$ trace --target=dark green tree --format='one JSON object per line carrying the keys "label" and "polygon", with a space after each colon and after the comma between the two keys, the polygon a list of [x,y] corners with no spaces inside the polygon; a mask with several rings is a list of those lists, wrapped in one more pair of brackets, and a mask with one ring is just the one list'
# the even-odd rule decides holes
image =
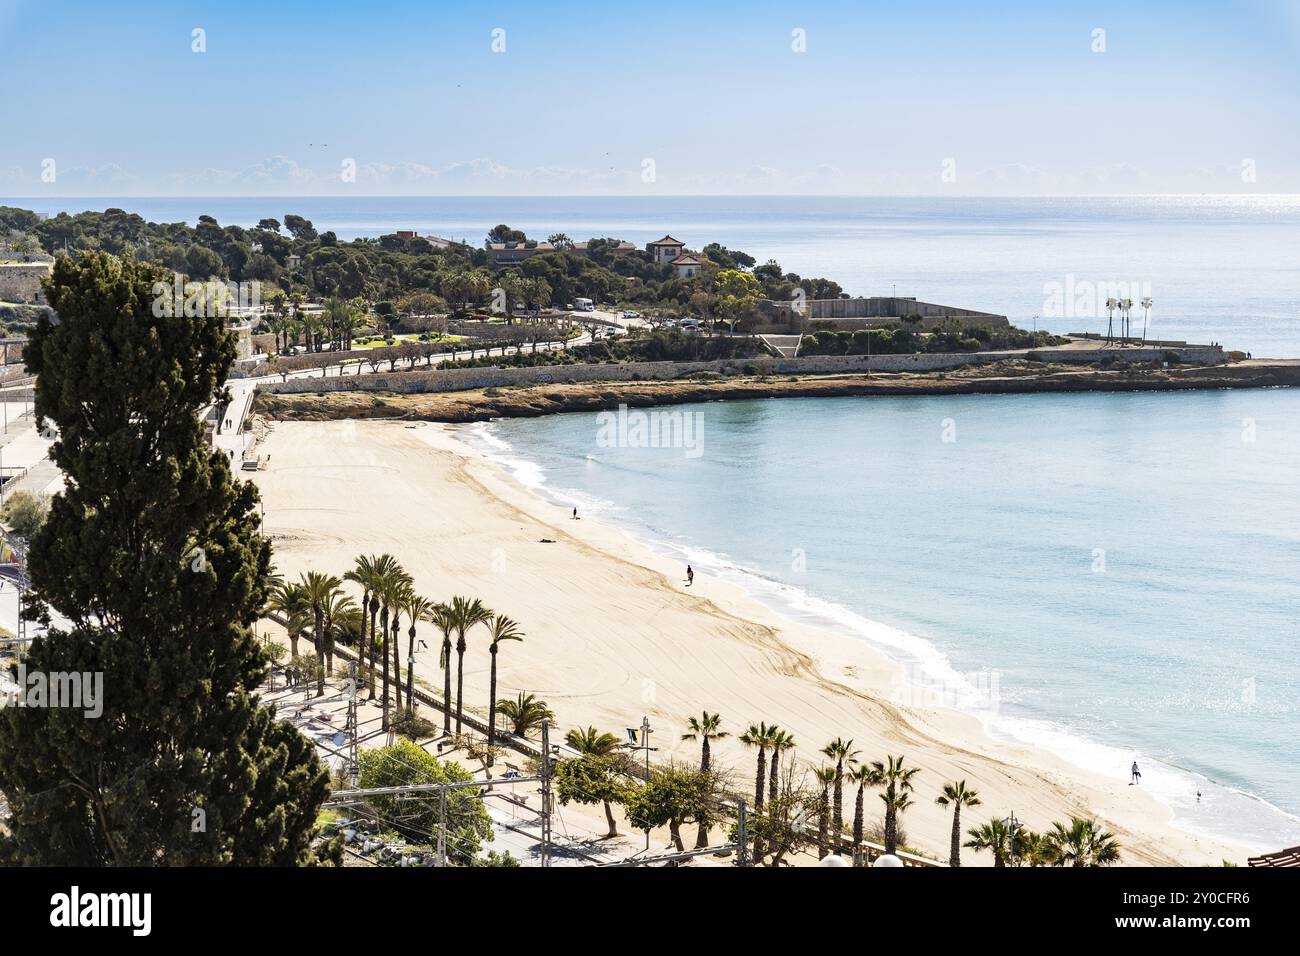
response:
{"label": "dark green tree", "polygon": [[269,542],[258,535],[257,494],[253,485],[233,481],[224,455],[207,447],[198,413],[218,396],[234,353],[234,342],[216,316],[187,316],[154,290],[170,276],[153,266],[98,253],[59,259],[45,288],[58,320],[41,319],[24,353],[34,374],[37,423],[58,427],[51,454],[66,480],[31,544],[28,618],[49,624],[49,632],[31,642],[26,672],[102,674],[102,713],[66,707],[4,709],[0,714],[0,787],[12,811],[0,844],[0,861],[27,865],[291,865],[338,859],[337,843],[322,853],[313,848],[317,812],[328,791],[328,775],[310,743],[255,696],[268,666],[250,631],[268,594]]}

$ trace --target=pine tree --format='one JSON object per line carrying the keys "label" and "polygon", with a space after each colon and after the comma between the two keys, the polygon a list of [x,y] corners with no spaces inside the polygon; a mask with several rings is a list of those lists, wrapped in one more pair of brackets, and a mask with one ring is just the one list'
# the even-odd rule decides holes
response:
{"label": "pine tree", "polygon": [[328,792],[328,775],[309,742],[255,697],[268,666],[250,630],[266,597],[271,545],[257,534],[256,488],[233,480],[224,455],[207,447],[198,413],[218,396],[235,353],[233,342],[218,315],[188,315],[155,297],[155,283],[171,284],[171,277],[155,267],[102,254],[58,259],[45,289],[58,319],[40,321],[25,351],[26,367],[37,375],[34,407],[39,424],[53,423],[59,431],[50,453],[65,475],[65,489],[51,500],[48,518],[31,543],[28,618],[51,624],[48,634],[31,642],[26,673],[103,673],[103,711],[97,718],[70,707],[0,710],[0,788],[12,808],[8,836],[0,837],[0,861],[26,865],[291,865],[338,859],[336,843],[319,853],[312,846],[318,809]]}

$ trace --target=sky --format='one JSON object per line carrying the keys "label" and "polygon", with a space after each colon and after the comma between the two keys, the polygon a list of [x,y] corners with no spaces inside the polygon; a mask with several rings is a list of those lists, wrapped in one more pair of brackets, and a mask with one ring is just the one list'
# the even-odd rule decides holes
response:
{"label": "sky", "polygon": [[1300,0],[1100,2],[716,2],[708,4],[601,2],[245,2],[0,0],[0,196],[864,194],[868,195],[987,195],[1300,192]]}

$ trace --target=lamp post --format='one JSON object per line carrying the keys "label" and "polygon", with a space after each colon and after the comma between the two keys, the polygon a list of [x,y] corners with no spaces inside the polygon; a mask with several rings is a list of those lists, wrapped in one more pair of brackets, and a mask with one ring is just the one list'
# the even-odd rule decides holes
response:
{"label": "lamp post", "polygon": [[1021,823],[1017,820],[1013,810],[1005,821],[1003,821],[1007,828],[1008,836],[1008,865],[1014,868],[1015,850],[1015,837],[1017,830],[1021,827]]}
{"label": "lamp post", "polygon": [[[639,729],[640,736],[638,744],[638,729],[629,727],[627,731],[629,742],[624,746],[630,751],[643,751],[645,756],[645,773],[647,785],[650,779],[650,752],[658,749],[650,746],[650,736],[653,732],[649,723],[648,716],[644,716]],[[646,835],[646,850],[649,851],[650,845],[650,832],[647,828]]]}

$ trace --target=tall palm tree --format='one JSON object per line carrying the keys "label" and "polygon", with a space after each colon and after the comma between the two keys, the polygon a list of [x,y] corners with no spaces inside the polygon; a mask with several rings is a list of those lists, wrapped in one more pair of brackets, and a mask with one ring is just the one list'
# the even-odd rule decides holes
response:
{"label": "tall palm tree", "polygon": [[1009,832],[1003,820],[995,819],[978,827],[972,827],[967,832],[969,839],[963,846],[977,851],[988,850],[992,852],[994,859],[994,868],[1006,867],[1009,844]]}
{"label": "tall palm tree", "polygon": [[529,730],[541,724],[543,720],[554,720],[554,713],[544,702],[539,700],[533,695],[520,691],[515,700],[503,699],[497,702],[498,711],[512,724],[514,734],[522,738],[526,737]]}
{"label": "tall palm tree", "polygon": [[494,761],[492,749],[495,741],[496,698],[499,648],[502,643],[508,641],[522,641],[525,636],[515,621],[502,614],[495,614],[489,622],[489,635],[491,639],[489,647],[491,658],[489,714],[488,725],[488,767],[492,766]]}
{"label": "tall palm tree", "polygon": [[378,589],[378,596],[380,607],[379,619],[381,636],[380,649],[382,660],[382,714],[381,727],[387,732],[389,724],[389,712],[390,656],[389,652],[390,636],[389,626],[391,609],[398,598],[402,586],[411,579],[395,560],[386,564]]}
{"label": "tall palm tree", "polygon": [[1142,344],[1146,345],[1146,337],[1149,318],[1149,313],[1153,303],[1152,298],[1148,296],[1142,298],[1140,304],[1144,311],[1144,321],[1142,335]]}
{"label": "tall palm tree", "polygon": [[1106,300],[1105,307],[1108,312],[1108,323],[1107,342],[1113,341],[1113,317],[1114,311],[1119,307],[1119,299],[1112,297]]}
{"label": "tall palm tree", "polygon": [[453,616],[455,617],[457,666],[456,717],[456,734],[461,732],[463,709],[463,657],[467,648],[466,633],[477,624],[485,623],[491,619],[493,613],[479,600],[455,596],[451,605]]}
{"label": "tall palm tree", "polygon": [[912,777],[919,772],[919,768],[905,766],[905,758],[901,755],[897,757],[887,757],[887,763],[873,762],[872,766],[882,774],[884,791],[880,796],[886,808],[885,827],[885,844],[887,853],[893,854],[897,848],[898,820],[900,815],[912,805],[910,795],[913,789]]}
{"label": "tall palm tree", "polygon": [[[718,713],[711,714],[705,709],[699,718],[691,717],[687,720],[687,732],[682,735],[682,741],[693,741],[697,739],[701,740],[701,753],[700,770],[702,774],[707,773],[711,768],[710,740],[728,737],[728,732],[721,730],[721,719]],[[708,844],[709,825],[706,815],[701,814],[698,824],[696,849],[705,848]]]}
{"label": "tall palm tree", "polygon": [[780,758],[783,753],[795,747],[795,738],[790,734],[779,729],[772,735],[771,757],[769,764],[769,785],[768,798],[769,802],[776,800],[778,793],[778,779]]}
{"label": "tall palm tree", "polygon": [[845,761],[852,761],[858,752],[852,749],[853,739],[846,740],[837,737],[821,750],[821,754],[835,762],[835,773],[832,812],[832,828],[834,835],[834,855],[842,855],[843,818],[842,813],[842,793]]}
{"label": "tall palm tree", "polygon": [[700,770],[704,772],[709,771],[711,764],[710,740],[728,737],[728,732],[721,730],[721,719],[719,714],[711,714],[705,709],[700,718],[692,717],[687,719],[687,732],[682,734],[681,739],[685,741],[693,741],[697,739],[701,741],[701,753]]}
{"label": "tall palm tree", "polygon": [[1072,818],[1069,825],[1054,823],[1052,829],[1044,834],[1052,864],[1058,867],[1102,867],[1118,862],[1120,858],[1120,846],[1113,834],[1101,828],[1095,820]]}
{"label": "tall palm tree", "polygon": [[408,714],[415,715],[416,707],[413,692],[413,665],[416,647],[417,624],[421,621],[428,621],[435,605],[432,601],[418,595],[412,591],[407,598],[403,608],[409,624],[408,631],[407,679],[406,688]]}
{"label": "tall palm tree", "polygon": [[963,807],[973,807],[981,804],[977,791],[968,788],[964,779],[944,784],[942,795],[936,798],[936,804],[947,807],[951,806],[953,813],[949,866],[955,868],[960,867],[961,830],[960,823],[961,811]]}
{"label": "tall palm tree", "polygon": [[780,729],[776,726],[761,722],[757,724],[752,724],[739,736],[739,740],[745,745],[757,748],[757,769],[755,781],[754,812],[758,814],[763,808],[766,779],[766,764],[767,752],[772,743],[773,737]]}
{"label": "tall palm tree", "polygon": [[[344,579],[363,587],[363,596],[360,606],[362,613],[370,619],[370,629],[368,638],[363,629],[362,639],[358,645],[358,658],[362,668],[370,667],[373,671],[373,654],[375,623],[375,616],[378,610],[378,603],[371,607],[372,599],[378,589],[382,574],[380,563],[383,559],[392,557],[369,555],[355,558],[354,567],[343,575]],[[369,679],[371,700],[374,696],[374,681],[372,675]]]}
{"label": "tall palm tree", "polygon": [[864,831],[864,795],[866,789],[881,786],[884,782],[884,773],[871,763],[858,763],[850,771],[848,775],[849,780],[857,784],[853,829],[853,853],[855,862],[859,857]]}
{"label": "tall palm tree", "polygon": [[402,579],[394,582],[388,595],[390,610],[391,647],[394,669],[395,710],[399,715],[403,713],[402,696],[402,672],[400,650],[401,617],[407,602],[413,593],[410,577],[406,576]]}
{"label": "tall palm tree", "polygon": [[819,860],[824,858],[828,855],[827,840],[830,812],[830,788],[834,783],[836,775],[835,768],[822,766],[815,769],[814,774],[815,778],[821,785],[821,790],[818,802],[818,854]]}
{"label": "tall palm tree", "polygon": [[332,670],[333,666],[333,653],[336,637],[345,632],[344,627],[346,616],[356,608],[352,598],[336,586],[327,593],[323,608],[326,642],[326,655],[327,667]]}
{"label": "tall palm tree", "polygon": [[332,647],[327,648],[328,639],[325,627],[325,608],[331,597],[341,584],[341,580],[334,576],[315,571],[310,571],[301,575],[301,584],[309,601],[314,621],[314,641],[319,664],[317,679],[317,696],[324,696],[324,680],[327,667],[327,654],[332,659]]}
{"label": "tall palm tree", "polygon": [[435,605],[430,614],[430,620],[442,634],[442,642],[440,656],[440,665],[444,671],[444,690],[443,703],[444,720],[443,735],[451,735],[451,674],[450,659],[452,647],[451,636],[456,626],[456,618],[451,606],[440,603]]}
{"label": "tall palm tree", "polygon": [[[761,722],[750,726],[739,738],[741,742],[758,750],[756,775],[755,779],[753,812],[756,819],[760,815],[764,805],[765,784],[767,783],[766,770],[766,755],[774,736],[780,729],[776,726]],[[754,863],[757,864],[763,855],[762,839],[756,835],[754,841]]]}

